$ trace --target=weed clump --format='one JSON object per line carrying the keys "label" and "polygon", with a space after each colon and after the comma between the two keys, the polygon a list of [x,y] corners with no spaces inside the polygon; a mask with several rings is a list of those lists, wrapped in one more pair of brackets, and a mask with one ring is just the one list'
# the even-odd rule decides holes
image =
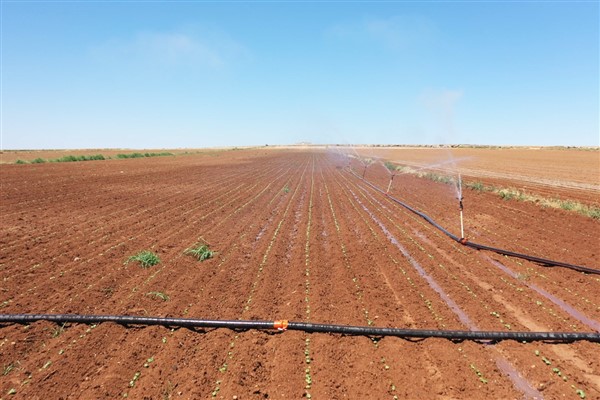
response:
{"label": "weed clump", "polygon": [[473,182],[471,183],[466,183],[465,186],[475,191],[477,191],[481,192],[486,190],[486,188],[482,182]]}
{"label": "weed clump", "polygon": [[211,250],[207,244],[198,243],[193,246],[185,250],[184,254],[193,256],[195,258],[199,261],[203,261],[211,258],[214,256],[215,252]]}
{"label": "weed clump", "polygon": [[138,254],[131,256],[126,260],[124,264],[128,264],[130,262],[139,262],[142,268],[147,268],[156,265],[160,262],[160,258],[154,253],[150,251],[146,250],[138,253]]}

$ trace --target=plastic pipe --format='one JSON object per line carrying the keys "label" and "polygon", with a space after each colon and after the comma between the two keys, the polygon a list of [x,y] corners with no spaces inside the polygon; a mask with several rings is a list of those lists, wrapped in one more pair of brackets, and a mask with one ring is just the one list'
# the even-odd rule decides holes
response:
{"label": "plastic pipe", "polygon": [[40,314],[0,314],[0,324],[12,323],[27,324],[39,321],[47,321],[57,323],[79,323],[92,324],[106,322],[112,322],[123,325],[157,325],[171,327],[196,328],[222,328],[247,330],[252,329],[285,331],[290,330],[304,331],[310,333],[331,333],[336,334],[380,337],[393,336],[393,337],[423,339],[428,338],[443,338],[451,340],[467,340],[490,341],[510,340],[525,341],[553,341],[568,342],[584,340],[592,342],[600,342],[600,333],[584,332],[526,332],[504,331],[470,331],[448,330],[410,329],[311,323],[282,320],[267,321],[257,320],[215,320],[149,317],[109,315]]}

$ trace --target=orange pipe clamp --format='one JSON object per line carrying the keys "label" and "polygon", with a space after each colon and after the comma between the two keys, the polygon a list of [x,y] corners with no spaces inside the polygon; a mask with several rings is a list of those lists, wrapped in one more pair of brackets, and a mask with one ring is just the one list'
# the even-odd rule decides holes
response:
{"label": "orange pipe clamp", "polygon": [[273,326],[275,330],[276,329],[280,331],[284,331],[287,330],[288,324],[288,320],[277,320],[275,321]]}

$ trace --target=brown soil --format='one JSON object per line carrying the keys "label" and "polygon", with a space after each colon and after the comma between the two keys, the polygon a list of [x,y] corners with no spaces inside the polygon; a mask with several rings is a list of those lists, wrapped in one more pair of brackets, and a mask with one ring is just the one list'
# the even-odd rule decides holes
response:
{"label": "brown soil", "polygon": [[576,199],[588,204],[600,205],[600,151],[596,149],[515,148],[383,148],[366,147],[357,149],[358,154],[367,157],[379,157],[418,169],[423,168],[423,172],[431,171],[455,175],[460,172],[469,182],[477,181],[500,188],[516,188],[527,192],[549,198]]}
{"label": "brown soil", "polygon": [[[470,329],[536,331],[593,331],[600,318],[600,277],[480,252],[457,245],[420,219],[372,189],[348,172],[346,159],[322,150],[267,150],[262,149],[142,159],[72,163],[1,166],[0,311],[4,313],[64,313],[138,315],[217,319],[278,319],[343,324],[436,329]],[[579,398],[576,390],[583,390],[588,398],[600,398],[599,345],[586,342],[567,344],[502,342],[495,345],[434,339],[417,341],[289,332],[171,329],[164,327],[124,327],[109,322],[94,326],[40,322],[25,326],[9,324],[0,327],[0,398],[29,399],[53,398],[226,399],[313,397],[318,399],[395,398],[481,399],[486,398]],[[599,269],[600,222],[561,210],[541,209],[530,203],[506,202],[489,193],[468,192],[465,196],[466,236],[478,242]],[[458,224],[455,196],[450,186],[408,176],[395,179],[391,194],[422,210],[456,233]],[[182,252],[198,240],[207,241],[218,254],[201,264]],[[124,260],[144,248],[157,252],[163,262],[146,270]],[[389,178],[385,169],[368,169],[366,179],[386,188]],[[150,294],[157,291],[170,296],[166,302]],[[546,178],[562,180],[548,172]]]}

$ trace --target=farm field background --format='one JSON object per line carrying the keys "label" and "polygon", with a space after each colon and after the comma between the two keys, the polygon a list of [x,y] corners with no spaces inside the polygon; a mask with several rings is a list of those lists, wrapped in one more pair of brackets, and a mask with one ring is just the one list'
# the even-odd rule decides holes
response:
{"label": "farm field background", "polygon": [[[358,159],[344,157],[339,148],[247,149],[140,159],[1,166],[0,301],[1,313],[52,313],[111,314],[219,319],[280,319],[341,324],[433,329],[543,331],[600,331],[600,277],[472,250],[452,241],[351,174],[348,169],[363,173]],[[96,325],[39,323],[28,326],[10,325],[0,328],[0,397],[23,398],[332,398],[583,398],[600,398],[600,345],[587,342],[565,344],[502,342],[495,344],[428,339],[415,341],[306,333],[125,327],[110,323]],[[422,149],[356,148],[362,157],[381,157],[418,168],[455,158],[451,171],[486,184],[520,188],[547,197],[560,197],[592,205],[599,205],[598,151],[499,149]],[[594,268],[600,265],[600,221],[561,209],[542,208],[531,202],[507,201],[493,193],[465,189],[465,237],[484,244]],[[458,207],[453,186],[402,173],[394,179],[390,194],[424,212],[455,233],[459,230]],[[159,254],[161,263],[146,270],[125,260],[145,248]],[[200,263],[182,252],[199,241],[208,242],[216,257]],[[367,167],[364,178],[385,190],[390,174],[381,163]]]}

